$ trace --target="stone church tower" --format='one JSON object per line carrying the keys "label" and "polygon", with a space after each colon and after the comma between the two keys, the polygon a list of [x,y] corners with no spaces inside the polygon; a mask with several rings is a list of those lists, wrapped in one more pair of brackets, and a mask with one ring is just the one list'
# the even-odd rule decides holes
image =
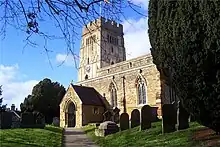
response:
{"label": "stone church tower", "polygon": [[123,30],[123,26],[121,24],[117,24],[115,21],[107,20],[102,17],[84,26],[82,33],[82,36],[80,52],[80,60],[78,76],[78,82],[83,81],[87,79],[91,79],[97,77],[97,70],[101,68],[121,62],[126,60],[126,54],[124,44]]}
{"label": "stone church tower", "polygon": [[[153,61],[151,54],[147,54],[130,60],[126,60],[126,54],[124,45],[123,30],[123,26],[113,21],[107,20],[101,17],[83,27],[82,33],[82,38],[80,52],[80,61],[78,75],[78,82],[73,85],[72,82],[68,87],[67,91],[60,104],[60,127],[80,127],[90,123],[99,122],[103,122],[103,113],[107,110],[116,112],[115,109],[120,114],[114,115],[117,116],[124,112],[128,113],[130,118],[133,111],[139,110],[139,113],[144,105],[148,105],[152,107],[155,115],[161,116],[161,104],[171,103],[175,100],[168,98],[173,93],[164,93],[162,88],[163,81],[161,82],[159,73]],[[114,121],[118,120],[118,117],[113,117]],[[166,98],[160,99],[163,97],[168,97]],[[171,91],[167,88],[168,91]]]}

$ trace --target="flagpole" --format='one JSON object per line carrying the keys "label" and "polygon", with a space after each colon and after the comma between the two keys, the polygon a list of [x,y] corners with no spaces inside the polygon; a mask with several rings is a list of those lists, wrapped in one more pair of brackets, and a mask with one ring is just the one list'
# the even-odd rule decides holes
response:
{"label": "flagpole", "polygon": [[100,1],[100,18],[102,15],[102,1]]}

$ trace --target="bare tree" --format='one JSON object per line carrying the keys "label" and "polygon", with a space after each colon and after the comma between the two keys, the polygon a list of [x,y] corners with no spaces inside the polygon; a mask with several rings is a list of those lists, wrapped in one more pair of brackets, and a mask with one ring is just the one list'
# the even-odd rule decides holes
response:
{"label": "bare tree", "polygon": [[[123,11],[128,8],[131,9],[141,15],[143,15],[141,12],[141,7],[132,3],[132,0],[0,0],[0,35],[4,38],[7,33],[7,26],[11,26],[15,28],[20,31],[26,32],[27,35],[26,40],[27,45],[36,45],[33,40],[32,36],[36,35],[44,38],[44,49],[48,55],[49,50],[47,47],[47,39],[62,39],[66,41],[67,56],[70,52],[74,58],[76,55],[74,49],[74,39],[78,37],[79,35],[75,29],[80,28],[92,20],[97,19],[101,15],[106,16],[110,19],[121,21],[121,17],[125,17]],[[46,30],[41,30],[41,26],[46,23],[54,26],[60,31],[60,35],[54,34],[52,32],[48,33]],[[100,14],[100,8],[103,9],[102,10]]]}

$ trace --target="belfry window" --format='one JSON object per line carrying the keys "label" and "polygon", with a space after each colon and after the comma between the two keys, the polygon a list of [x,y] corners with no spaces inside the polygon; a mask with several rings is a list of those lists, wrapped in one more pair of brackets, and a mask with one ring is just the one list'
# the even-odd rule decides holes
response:
{"label": "belfry window", "polygon": [[117,92],[114,84],[112,82],[110,85],[110,93],[111,103],[112,107],[117,107]]}
{"label": "belfry window", "polygon": [[137,86],[138,98],[138,104],[146,104],[146,88],[145,83],[141,77],[139,77],[137,82]]}
{"label": "belfry window", "polygon": [[88,75],[85,75],[85,80],[89,79],[88,78]]}

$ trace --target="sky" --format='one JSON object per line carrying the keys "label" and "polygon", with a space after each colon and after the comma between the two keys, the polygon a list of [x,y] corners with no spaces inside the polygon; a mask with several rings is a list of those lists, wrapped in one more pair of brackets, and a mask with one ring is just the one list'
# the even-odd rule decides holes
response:
{"label": "sky", "polygon": [[[2,85],[3,95],[3,104],[7,104],[9,108],[13,103],[20,110],[20,103],[23,102],[25,97],[32,92],[32,89],[37,83],[45,78],[48,78],[61,84],[67,89],[71,81],[77,82],[77,74],[78,72],[75,66],[73,57],[70,55],[67,56],[66,46],[63,40],[56,41],[54,39],[47,43],[49,49],[53,51],[46,53],[44,49],[44,44],[43,40],[36,38],[37,40],[38,46],[34,47],[28,46],[25,47],[26,43],[24,40],[26,39],[26,34],[15,29],[9,27],[6,33],[6,37],[0,41],[0,85]],[[140,15],[133,11],[134,10],[129,9],[124,12],[126,15],[127,19],[121,22],[124,28],[124,35],[125,45],[127,56],[126,54],[127,59],[131,59],[145,54],[150,53],[150,44],[148,36],[148,30],[147,17]],[[148,0],[132,0],[134,4],[141,5],[144,13],[145,11],[147,16],[148,4]],[[75,53],[79,56],[80,40],[80,36],[78,36],[79,39],[74,40],[75,46],[74,44]],[[47,25],[43,28],[49,31],[47,32],[56,32]],[[81,32],[81,28],[79,28],[78,32]]]}

